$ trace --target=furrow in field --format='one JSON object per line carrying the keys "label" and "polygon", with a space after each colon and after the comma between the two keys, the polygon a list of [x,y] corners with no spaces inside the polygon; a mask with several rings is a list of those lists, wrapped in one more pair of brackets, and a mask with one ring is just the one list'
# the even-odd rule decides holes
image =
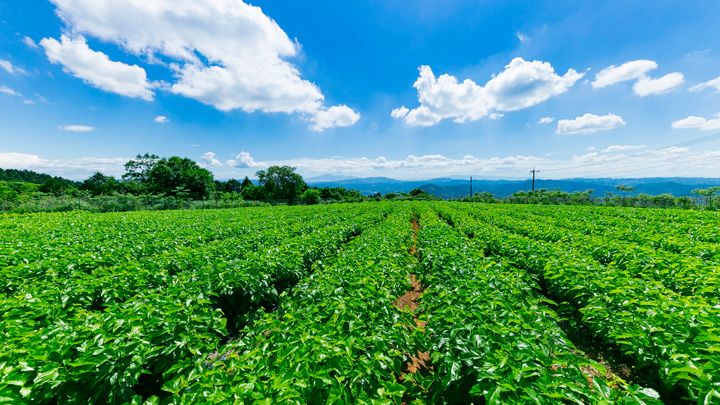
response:
{"label": "furrow in field", "polygon": [[711,307],[702,298],[681,296],[658,283],[635,278],[619,272],[611,272],[603,268],[590,258],[563,250],[553,245],[531,240],[496,228],[489,224],[475,222],[457,208],[438,207],[444,216],[448,216],[457,227],[481,242],[484,250],[488,255],[506,258],[533,275],[557,302],[566,301],[582,313],[582,323],[604,344],[616,347],[633,358],[635,371],[645,376],[644,385],[655,387],[668,401],[709,400],[720,395],[716,389],[720,381],[720,361],[715,354],[718,349],[720,317],[720,308]]}

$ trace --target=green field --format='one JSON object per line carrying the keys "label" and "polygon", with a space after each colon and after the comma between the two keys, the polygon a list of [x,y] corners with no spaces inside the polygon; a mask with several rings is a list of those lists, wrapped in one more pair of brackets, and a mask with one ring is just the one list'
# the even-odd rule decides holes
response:
{"label": "green field", "polygon": [[0,216],[0,404],[126,403],[177,404],[185,403],[320,403],[633,404],[720,403],[720,218],[716,213],[622,208],[511,205],[435,202],[375,203],[109,214],[70,213]]}

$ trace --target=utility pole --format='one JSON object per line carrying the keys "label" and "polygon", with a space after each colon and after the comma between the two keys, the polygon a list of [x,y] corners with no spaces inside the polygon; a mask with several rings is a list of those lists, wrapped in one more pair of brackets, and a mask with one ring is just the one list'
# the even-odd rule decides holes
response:
{"label": "utility pole", "polygon": [[471,199],[473,196],[473,192],[472,187],[473,189],[472,180],[472,176],[470,176],[470,195]]}
{"label": "utility pole", "polygon": [[534,191],[535,185],[535,174],[540,171],[538,170],[537,169],[536,171],[535,166],[531,172],[533,176],[532,181],[532,191]]}

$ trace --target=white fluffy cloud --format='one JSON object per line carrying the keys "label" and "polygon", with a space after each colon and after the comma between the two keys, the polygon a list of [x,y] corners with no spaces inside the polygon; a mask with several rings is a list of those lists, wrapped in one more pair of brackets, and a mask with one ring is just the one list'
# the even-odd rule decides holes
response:
{"label": "white fluffy cloud", "polygon": [[645,145],[614,145],[600,151],[603,153],[606,153],[624,151],[634,150],[641,149],[645,147]]}
{"label": "white fluffy cloud", "polygon": [[86,178],[94,172],[99,171],[107,175],[113,175],[118,176],[124,173],[124,164],[130,159],[124,158],[96,158],[92,157],[73,159],[57,160],[45,159],[41,158],[37,155],[19,153],[3,152],[0,151],[0,162],[2,162],[2,167],[7,169],[30,170],[78,180]]}
{"label": "white fluffy cloud", "polygon": [[715,90],[720,92],[720,77],[713,79],[696,85],[690,88],[690,91],[696,92],[697,91],[701,91],[707,89],[715,89]]}
{"label": "white fluffy cloud", "polygon": [[720,112],[717,115],[718,118],[710,119],[706,119],[702,117],[692,116],[676,121],[671,124],[672,127],[678,129],[690,129],[713,130],[720,129]]}
{"label": "white fluffy cloud", "polygon": [[[533,156],[517,156],[480,158],[469,155],[458,158],[434,154],[418,156],[412,155],[399,159],[392,159],[381,156],[375,158],[357,157],[303,158],[280,160],[256,161],[245,151],[237,158],[245,163],[214,170],[217,178],[237,178],[274,165],[285,165],[296,167],[298,172],[306,178],[326,174],[363,177],[387,176],[394,178],[417,179],[421,178],[428,179],[443,176],[466,176],[470,174],[508,178],[514,177],[527,178],[528,172],[534,166],[547,171],[544,178],[593,177],[604,177],[606,172],[614,170],[618,176],[627,175],[637,176],[665,174],[670,175],[699,175],[710,170],[720,170],[720,161],[713,163],[707,162],[705,157],[720,157],[720,150],[698,155],[700,160],[687,160],[689,148],[672,147],[661,149],[645,149],[629,153],[587,153],[560,160]],[[664,163],[668,167],[645,170],[644,167],[659,165]],[[626,169],[629,164],[639,167],[640,171]],[[622,152],[631,151],[621,144]],[[576,167],[583,166],[582,170]]]}
{"label": "white fluffy cloud", "polygon": [[65,71],[93,86],[102,90],[130,97],[137,97],[147,100],[153,100],[154,94],[151,89],[155,86],[149,82],[144,69],[136,65],[129,65],[119,62],[111,61],[107,55],[90,49],[84,37],[71,38],[63,34],[60,41],[50,38],[42,39],[40,44],[44,49],[50,62],[62,65]]}
{"label": "white fluffy cloud", "polygon": [[344,105],[340,105],[318,111],[311,120],[313,123],[310,127],[311,130],[321,132],[326,129],[334,127],[345,127],[354,125],[360,118],[360,114],[356,113],[350,108]]}
{"label": "white fluffy cloud", "polygon": [[242,151],[237,155],[235,159],[228,160],[226,163],[228,166],[232,166],[238,168],[252,168],[257,167],[262,165],[257,164],[248,152]]}
{"label": "white fluffy cloud", "polygon": [[482,87],[469,79],[459,82],[456,77],[446,74],[436,77],[429,66],[421,66],[419,77],[413,86],[417,89],[420,106],[412,110],[402,107],[396,109],[390,114],[395,118],[404,118],[407,124],[417,126],[432,126],[444,119],[450,118],[459,123],[476,120],[489,116],[493,110],[502,111],[514,111],[535,105],[564,92],[585,74],[569,69],[564,76],[557,75],[550,63],[539,61],[526,61],[521,58],[515,58],[506,66],[504,71],[495,76]]}
{"label": "white fluffy cloud", "polygon": [[537,123],[540,124],[546,124],[551,123],[556,119],[553,117],[543,117],[539,119]]}
{"label": "white fluffy cloud", "polygon": [[588,113],[572,120],[559,120],[556,133],[561,134],[591,133],[604,130],[609,130],[624,126],[625,126],[625,123],[621,117],[613,114],[608,114],[603,116],[599,116]]}
{"label": "white fluffy cloud", "polygon": [[671,73],[656,79],[645,77],[640,78],[633,86],[634,93],[643,97],[648,95],[665,93],[670,90],[680,85],[684,82],[684,76],[680,73]]}
{"label": "white fluffy cloud", "polygon": [[169,119],[167,117],[163,116],[157,116],[154,118],[154,122],[159,123],[168,123],[169,121]]}
{"label": "white fluffy cloud", "polygon": [[[150,62],[170,66],[177,79],[167,87],[171,92],[194,99],[223,111],[240,109],[250,113],[257,110],[268,112],[299,113],[314,123],[313,128],[345,125],[350,117],[324,106],[324,97],[315,84],[301,78],[298,68],[286,59],[298,56],[300,45],[289,38],[276,22],[264,14],[261,9],[238,0],[128,0],[120,2],[112,0],[50,0],[57,6],[58,14],[73,33],[88,35],[103,41],[116,44],[129,53],[144,57]],[[329,114],[336,114],[337,119],[328,121]],[[324,126],[329,122],[337,125]]]}
{"label": "white fluffy cloud", "polygon": [[201,156],[200,161],[200,165],[206,167],[214,167],[223,166],[223,165],[219,160],[215,158],[215,153],[211,152],[206,152]]}
{"label": "white fluffy cloud", "polygon": [[612,65],[602,70],[596,75],[595,80],[591,85],[595,88],[602,88],[617,83],[625,81],[635,80],[645,76],[647,72],[656,69],[658,66],[656,62],[648,60],[637,60],[633,61],[627,62],[619,66]]}
{"label": "white fluffy cloud", "polygon": [[[256,162],[247,152],[241,152],[235,160],[228,161],[225,165],[243,169],[255,169],[264,168],[275,165],[286,165],[294,167],[305,176],[311,176],[331,173],[352,175],[362,173],[369,175],[376,173],[393,173],[402,177],[412,174],[414,176],[434,176],[438,173],[446,174],[476,172],[490,173],[505,170],[511,170],[521,167],[524,173],[525,166],[541,163],[543,159],[530,156],[514,156],[502,158],[497,157],[489,158],[478,158],[471,155],[467,155],[459,159],[446,157],[442,155],[427,155],[419,156],[409,155],[404,159],[394,160],[383,157],[371,158],[362,157],[352,158],[333,157],[329,158],[305,158]],[[228,176],[238,175],[229,173]]]}
{"label": "white fluffy cloud", "polygon": [[409,110],[409,109],[404,106],[401,106],[401,107],[393,109],[391,112],[391,117],[398,119],[404,117],[408,114]]}
{"label": "white fluffy cloud", "polygon": [[66,131],[75,132],[92,132],[96,130],[96,128],[91,126],[79,125],[62,125],[58,127],[58,129]]}
{"label": "white fluffy cloud", "polygon": [[22,95],[11,88],[5,85],[1,85],[3,86],[0,86],[0,93],[1,93],[13,96],[20,96]]}
{"label": "white fluffy cloud", "polygon": [[648,72],[657,68],[658,66],[656,62],[649,60],[638,60],[625,63],[619,66],[612,65],[604,69],[597,74],[595,80],[591,85],[595,88],[602,88],[620,82],[636,80],[633,86],[634,93],[640,96],[645,96],[653,94],[662,94],[680,85],[684,82],[684,76],[677,72],[668,74],[659,78],[651,78],[647,76]]}
{"label": "white fluffy cloud", "polygon": [[[616,176],[629,175],[636,176],[665,174],[670,175],[700,176],[711,170],[720,170],[720,151],[712,151],[689,155],[689,148],[673,147],[653,150],[644,150],[631,154],[610,154],[588,153],[561,160],[528,156],[517,156],[481,158],[470,155],[456,158],[435,154],[418,156],[410,155],[402,159],[354,157],[304,158],[256,162],[248,152],[241,152],[236,158],[221,166],[208,166],[218,178],[236,178],[247,175],[251,176],[254,171],[274,165],[288,165],[296,168],[305,178],[325,174],[366,177],[371,176],[387,176],[406,179],[431,178],[443,176],[476,174],[482,176],[527,178],[528,171],[534,166],[547,170],[543,178],[593,177],[604,176],[611,170]],[[43,159],[36,155],[0,152],[0,163],[3,168],[26,169],[79,180],[86,178],[96,171],[109,175],[119,176],[124,173],[124,165],[129,158],[83,158],[59,160]],[[627,168],[628,164],[638,167],[645,172]],[[205,153],[206,157],[217,160],[215,154]],[[664,168],[657,168],[657,164],[665,164]],[[587,168],[577,169],[578,164]],[[648,170],[642,168],[656,166]]]}

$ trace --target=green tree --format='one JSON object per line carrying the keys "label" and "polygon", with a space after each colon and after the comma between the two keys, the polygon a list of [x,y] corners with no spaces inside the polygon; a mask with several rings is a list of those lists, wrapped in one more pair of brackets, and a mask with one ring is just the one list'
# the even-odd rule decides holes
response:
{"label": "green tree", "polygon": [[635,192],[636,191],[636,187],[632,186],[620,185],[616,185],[615,188],[617,191],[623,193],[623,195],[624,195]]}
{"label": "green tree", "polygon": [[155,162],[144,176],[143,182],[147,184],[147,188],[150,192],[158,194],[163,194],[185,199],[186,198],[200,200],[209,198],[215,189],[214,179],[212,173],[206,169],[201,168],[196,162],[188,158],[182,158],[175,156],[169,158],[163,158]]}
{"label": "green tree", "polygon": [[53,194],[57,196],[63,195],[72,190],[63,182],[57,178],[52,178],[44,182],[40,187],[38,191],[49,194]]}
{"label": "green tree", "polygon": [[18,193],[9,186],[7,182],[3,181],[0,181],[0,201],[13,201],[17,200],[18,196]]}
{"label": "green tree", "polygon": [[158,155],[146,153],[143,155],[138,154],[135,159],[128,161],[124,166],[126,173],[121,177],[129,184],[125,187],[129,190],[136,192],[143,192],[145,187],[149,186],[148,179],[150,173],[156,164],[160,159]]}
{"label": "green tree", "polygon": [[249,179],[246,175],[241,184],[241,190],[248,186],[254,185],[253,184],[250,179]]}
{"label": "green tree", "polygon": [[239,194],[242,189],[242,183],[235,179],[230,179],[226,181],[221,181],[215,180],[215,188],[217,192],[222,193],[226,193]]}
{"label": "green tree", "polygon": [[251,184],[244,187],[241,192],[241,197],[245,200],[252,200],[257,201],[266,199],[265,192],[265,188]]}
{"label": "green tree", "polygon": [[692,193],[701,196],[704,201],[704,205],[706,205],[709,209],[713,209],[713,196],[720,192],[720,187],[715,186],[705,189],[696,189],[692,191]]}
{"label": "green tree", "polygon": [[273,199],[280,199],[295,200],[308,188],[301,175],[295,173],[296,168],[288,166],[272,166],[265,170],[261,170],[255,173],[258,177],[260,186],[264,188],[266,198]]}
{"label": "green tree", "polygon": [[80,185],[79,190],[88,191],[93,195],[106,195],[120,190],[121,184],[113,176],[106,176],[99,172],[95,172],[92,176],[87,179]]}
{"label": "green tree", "polygon": [[309,204],[318,204],[320,201],[320,191],[316,189],[312,189],[310,188],[304,191],[300,198],[302,199],[304,203]]}

